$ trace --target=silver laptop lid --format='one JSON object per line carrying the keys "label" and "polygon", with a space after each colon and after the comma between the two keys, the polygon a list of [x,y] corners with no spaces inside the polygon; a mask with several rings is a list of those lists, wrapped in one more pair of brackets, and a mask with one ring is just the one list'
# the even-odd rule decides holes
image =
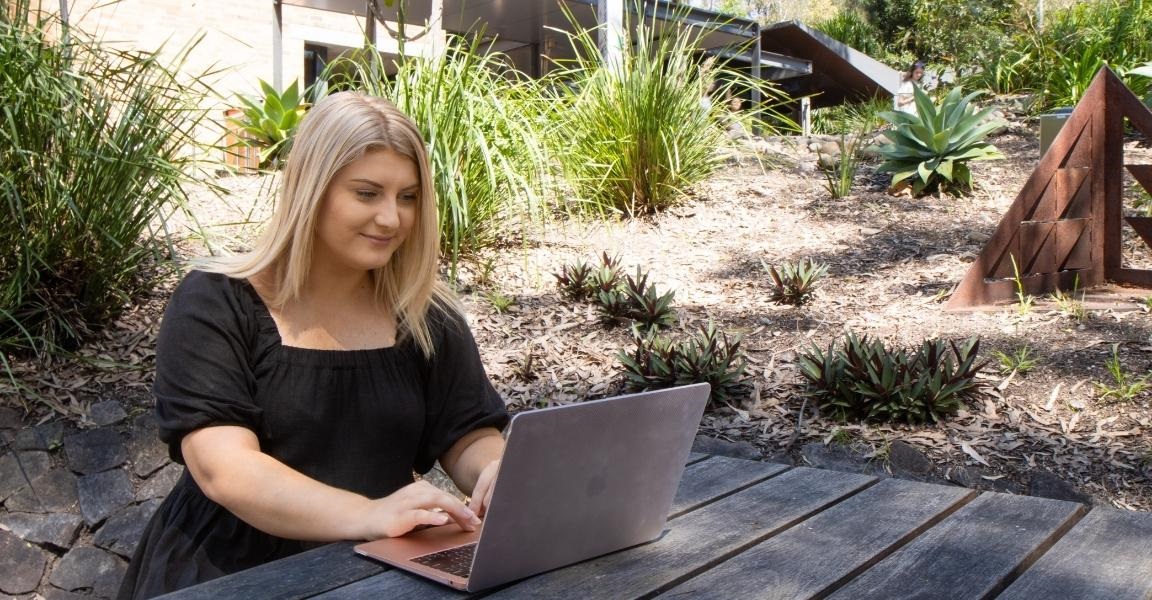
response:
{"label": "silver laptop lid", "polygon": [[709,395],[709,384],[698,384],[519,413],[511,421],[507,445],[468,584],[469,590],[478,590],[653,540],[662,532]]}

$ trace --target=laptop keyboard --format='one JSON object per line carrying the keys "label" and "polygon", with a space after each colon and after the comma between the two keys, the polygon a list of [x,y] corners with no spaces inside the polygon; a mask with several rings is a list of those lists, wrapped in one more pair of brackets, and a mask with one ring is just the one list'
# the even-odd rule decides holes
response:
{"label": "laptop keyboard", "polygon": [[476,543],[472,543],[416,557],[412,559],[416,563],[431,567],[457,576],[467,578],[470,574]]}

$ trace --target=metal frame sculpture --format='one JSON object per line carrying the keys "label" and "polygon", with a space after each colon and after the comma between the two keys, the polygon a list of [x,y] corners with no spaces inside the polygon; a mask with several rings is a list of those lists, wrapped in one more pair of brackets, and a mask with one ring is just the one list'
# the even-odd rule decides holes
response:
{"label": "metal frame sculpture", "polygon": [[1108,67],[1102,67],[1049,148],[946,305],[947,310],[964,310],[1014,299],[1017,276],[1026,293],[1037,295],[1057,291],[1096,286],[1108,281],[1152,288],[1152,270],[1124,268],[1121,259],[1122,220],[1126,221],[1148,245],[1152,247],[1152,217],[1122,217],[1122,185],[1124,168],[1152,194],[1152,164],[1124,164],[1123,147],[1124,119],[1144,135],[1152,139],[1152,113]]}

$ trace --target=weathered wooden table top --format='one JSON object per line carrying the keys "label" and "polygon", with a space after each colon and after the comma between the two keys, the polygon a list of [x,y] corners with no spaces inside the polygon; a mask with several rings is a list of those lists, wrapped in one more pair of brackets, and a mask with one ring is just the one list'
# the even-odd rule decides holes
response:
{"label": "weathered wooden table top", "polygon": [[[837,599],[954,598],[1152,600],[1152,514],[1088,507],[1074,503],[848,473],[694,454],[682,480],[664,536],[654,542],[536,576],[480,595],[498,598],[832,598]],[[351,543],[337,543],[166,596],[170,598],[458,598],[467,595],[354,555]]]}

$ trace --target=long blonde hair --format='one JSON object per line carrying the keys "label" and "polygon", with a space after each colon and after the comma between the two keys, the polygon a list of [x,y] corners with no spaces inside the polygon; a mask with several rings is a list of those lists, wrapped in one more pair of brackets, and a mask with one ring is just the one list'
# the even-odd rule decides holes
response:
{"label": "long blonde hair", "polygon": [[410,335],[427,357],[435,352],[427,320],[428,308],[434,304],[449,310],[459,310],[454,295],[438,276],[439,240],[437,205],[427,154],[421,135],[411,120],[385,99],[354,92],[342,92],[326,97],[311,108],[298,129],[283,173],[275,211],[251,252],[234,256],[214,257],[198,261],[197,268],[242,279],[265,275],[274,287],[274,296],[265,299],[276,308],[299,299],[310,270],[317,216],[329,183],[337,171],[371,151],[387,149],[407,157],[417,165],[420,182],[419,212],[413,231],[387,264],[373,272],[376,299],[392,310],[398,324],[398,342]]}

